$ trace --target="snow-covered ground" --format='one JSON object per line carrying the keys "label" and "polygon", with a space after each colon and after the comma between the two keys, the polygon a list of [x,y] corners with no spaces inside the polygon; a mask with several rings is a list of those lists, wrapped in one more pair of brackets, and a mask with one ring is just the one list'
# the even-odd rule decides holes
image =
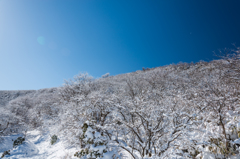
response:
{"label": "snow-covered ground", "polygon": [[13,140],[17,139],[19,137],[24,135],[22,134],[7,136],[6,136],[2,138],[2,142],[0,145],[0,157],[4,151],[10,150],[10,155],[7,155],[3,158],[10,159],[67,159],[71,158],[74,159],[74,154],[77,150],[74,148],[66,148],[63,142],[60,138],[55,144],[51,145],[50,142],[51,138],[49,134],[50,133],[41,134],[41,132],[39,131],[31,131],[26,134],[26,139],[23,143],[23,144],[19,145],[15,148],[13,148]]}
{"label": "snow-covered ground", "polygon": [[[5,150],[6,151],[10,150],[10,155],[6,155],[3,159],[79,159],[76,157],[74,157],[75,152],[79,151],[79,150],[73,147],[66,147],[63,140],[59,139],[58,139],[56,143],[52,145],[50,143],[51,138],[49,133],[45,133],[43,134],[39,131],[31,131],[26,134],[26,138],[23,144],[17,146],[17,147],[13,148],[13,141],[17,139],[18,137],[22,137],[25,135],[23,134],[17,134],[9,136],[6,136],[2,137],[0,147],[0,158]],[[122,152],[123,156],[121,156],[125,159],[131,159],[131,156],[125,152]]]}

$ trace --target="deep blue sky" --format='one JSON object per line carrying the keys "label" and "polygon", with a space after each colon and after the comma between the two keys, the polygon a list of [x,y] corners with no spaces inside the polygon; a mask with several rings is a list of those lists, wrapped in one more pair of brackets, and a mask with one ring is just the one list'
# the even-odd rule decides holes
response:
{"label": "deep blue sky", "polygon": [[144,67],[156,67],[179,62],[196,62],[200,60],[208,61],[214,59],[213,52],[226,47],[231,48],[233,43],[240,47],[240,0],[201,0],[197,1],[189,0],[90,0],[0,0],[0,90],[38,89],[42,88],[62,86],[64,79],[69,79],[81,72],[87,72],[95,77],[99,77],[108,72],[112,75],[120,74],[140,70]]}

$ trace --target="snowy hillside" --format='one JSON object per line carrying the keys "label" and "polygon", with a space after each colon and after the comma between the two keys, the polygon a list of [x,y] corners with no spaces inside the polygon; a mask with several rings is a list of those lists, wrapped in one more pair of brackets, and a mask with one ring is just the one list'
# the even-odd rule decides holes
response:
{"label": "snowy hillside", "polygon": [[18,158],[51,159],[59,158],[63,159],[78,158],[85,159],[89,158],[116,159],[124,158],[145,159],[161,159],[165,158],[176,159],[196,158],[200,159],[229,158],[240,158],[240,62],[239,49],[221,59],[212,62],[184,63],[143,70],[115,76],[104,75],[100,78],[96,79],[87,74],[78,74],[71,80],[66,81],[62,87],[22,92],[1,92],[1,103],[6,106],[0,107],[0,157],[12,159]]}
{"label": "snowy hillside", "polygon": [[24,96],[28,94],[30,94],[35,92],[35,90],[18,91],[4,91],[0,90],[0,106],[4,106],[8,104],[8,102],[22,96]]}

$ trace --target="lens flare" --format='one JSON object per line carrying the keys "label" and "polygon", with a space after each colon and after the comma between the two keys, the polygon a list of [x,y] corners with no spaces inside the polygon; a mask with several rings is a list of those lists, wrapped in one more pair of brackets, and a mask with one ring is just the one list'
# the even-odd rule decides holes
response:
{"label": "lens flare", "polygon": [[37,39],[37,40],[40,45],[44,45],[46,42],[44,41],[46,41],[44,37],[43,36],[39,36]]}

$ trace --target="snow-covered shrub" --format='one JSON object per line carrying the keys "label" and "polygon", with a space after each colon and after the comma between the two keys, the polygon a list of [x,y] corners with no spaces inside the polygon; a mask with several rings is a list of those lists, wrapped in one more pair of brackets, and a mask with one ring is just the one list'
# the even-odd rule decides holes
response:
{"label": "snow-covered shrub", "polygon": [[25,140],[25,138],[23,137],[18,137],[15,141],[14,139],[13,146],[13,147],[17,147],[17,146],[22,144]]}
{"label": "snow-covered shrub", "polygon": [[83,133],[80,139],[82,143],[83,149],[80,151],[75,153],[74,156],[78,157],[82,159],[91,158],[91,159],[102,158],[102,159],[106,158],[114,158],[112,159],[119,157],[116,150],[111,150],[108,144],[109,144],[109,138],[101,129],[96,127],[92,122],[87,121],[83,124],[82,129]]}
{"label": "snow-covered shrub", "polygon": [[52,145],[57,142],[58,138],[57,135],[53,135],[52,137],[51,135],[51,142],[50,140],[51,145]]}
{"label": "snow-covered shrub", "polygon": [[10,150],[6,151],[4,151],[1,157],[2,158],[3,158],[7,155],[10,155]]}

